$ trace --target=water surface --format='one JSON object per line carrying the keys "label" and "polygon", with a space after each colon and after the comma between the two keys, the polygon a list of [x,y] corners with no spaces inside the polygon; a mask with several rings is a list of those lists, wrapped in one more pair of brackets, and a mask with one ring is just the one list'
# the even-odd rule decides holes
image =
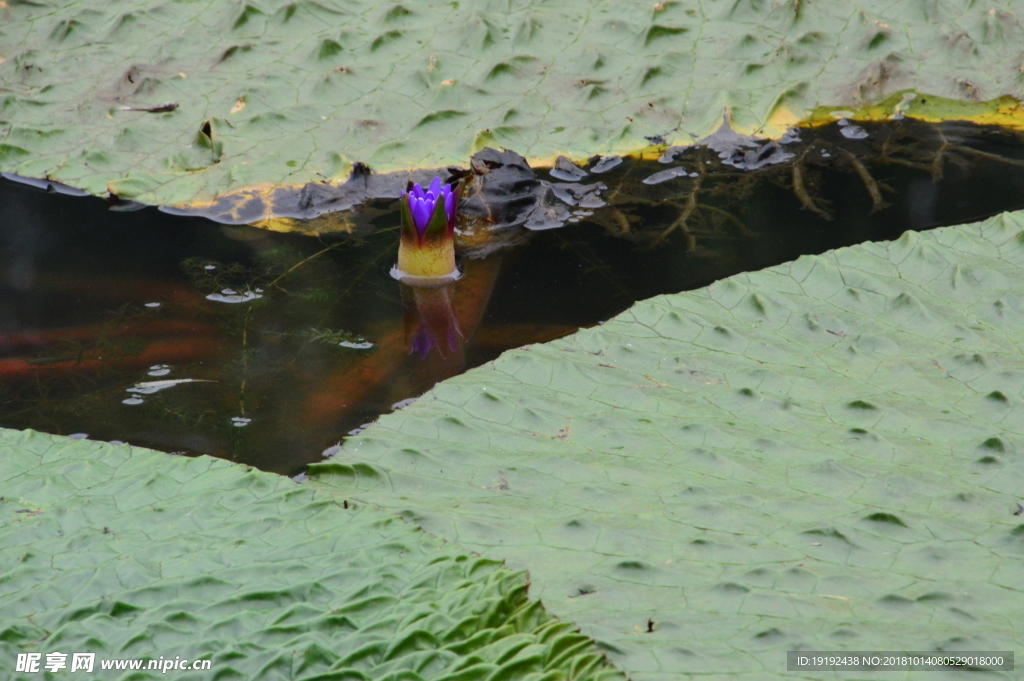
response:
{"label": "water surface", "polygon": [[[359,225],[354,234],[288,235],[247,226],[220,225],[204,218],[173,216],[153,209],[111,210],[103,200],[50,193],[5,180],[0,188],[0,425],[124,442],[190,455],[205,453],[284,473],[296,473],[342,438],[428,390],[433,383],[494,358],[506,349],[555,338],[607,319],[641,298],[702,287],[720,278],[862,241],[897,238],[903,231],[971,221],[1024,205],[1024,145],[1010,133],[958,123],[863,126],[860,137],[841,121],[782,148],[791,158],[751,169],[773,149],[751,149],[747,156],[723,156],[710,149],[683,151],[667,162],[627,160],[602,173],[591,172],[578,183],[601,183],[602,208],[566,207],[574,221],[558,229],[476,232],[474,253],[490,238],[503,245],[484,257],[462,258],[463,278],[449,290],[430,292],[406,290],[387,274],[396,260],[398,214],[395,200],[374,200],[350,217]],[[651,183],[652,175],[675,169],[670,179]],[[538,170],[538,177],[556,184],[565,179]]]}

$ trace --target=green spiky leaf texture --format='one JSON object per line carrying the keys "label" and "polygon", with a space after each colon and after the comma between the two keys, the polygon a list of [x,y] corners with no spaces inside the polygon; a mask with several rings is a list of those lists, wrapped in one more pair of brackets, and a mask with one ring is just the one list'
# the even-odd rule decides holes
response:
{"label": "green spiky leaf texture", "polygon": [[738,128],[751,133],[770,120],[793,121],[820,105],[858,106],[906,88],[949,98],[977,101],[1021,93],[1021,15],[1014,3],[992,0],[947,2],[703,0],[693,2],[596,0],[562,3],[539,0],[468,0],[410,3],[357,0],[217,0],[205,4],[175,0],[9,1],[0,6],[0,171],[48,178],[101,195],[108,192],[150,203],[172,205],[207,201],[218,194],[264,184],[295,184],[344,178],[352,162],[365,162],[379,172],[467,163],[470,154],[486,146],[510,148],[534,160],[637,151],[653,140],[685,143],[714,131],[728,108]]}
{"label": "green spiky leaf texture", "polygon": [[[92,679],[162,679],[161,672],[101,670],[101,661],[130,659],[211,660],[210,671],[172,671],[179,679],[328,679],[409,681],[470,679],[603,680],[622,679],[595,647],[570,624],[557,621],[527,597],[527,576],[447,545],[395,517],[277,475],[207,457],[177,457],[139,448],[0,429],[0,676],[5,679],[61,678],[70,672],[16,674],[13,668],[17,653],[67,653],[96,653]],[[355,466],[351,474],[374,474],[368,467]]]}
{"label": "green spiky leaf texture", "polygon": [[786,650],[1012,650],[1024,632],[1024,522],[1018,502],[1024,494],[1024,354],[1024,211],[974,224],[906,234],[894,242],[861,244],[723,280],[706,288],[644,301],[602,325],[544,345],[528,346],[450,380],[346,442],[337,459],[376,470],[376,477],[340,476],[331,463],[311,467],[317,483],[393,511],[480,554],[530,568],[533,586],[551,612],[582,625],[633,680],[677,679],[691,673],[717,678],[784,679]]}

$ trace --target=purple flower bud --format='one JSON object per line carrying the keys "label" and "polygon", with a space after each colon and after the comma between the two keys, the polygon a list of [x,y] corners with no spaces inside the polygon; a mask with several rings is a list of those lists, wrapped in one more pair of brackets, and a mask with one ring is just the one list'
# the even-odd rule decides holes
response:
{"label": "purple flower bud", "polygon": [[442,185],[439,177],[435,177],[428,189],[424,190],[422,186],[417,183],[403,196],[403,200],[407,201],[413,224],[417,234],[422,240],[439,201],[443,202],[449,235],[453,232],[454,228],[458,199],[458,193],[453,184]]}
{"label": "purple flower bud", "polygon": [[461,185],[457,183],[442,185],[440,177],[435,177],[428,187],[410,183],[400,200],[401,220],[401,234],[399,248],[397,270],[400,276],[433,279],[451,277],[457,274],[454,247],[454,235]]}

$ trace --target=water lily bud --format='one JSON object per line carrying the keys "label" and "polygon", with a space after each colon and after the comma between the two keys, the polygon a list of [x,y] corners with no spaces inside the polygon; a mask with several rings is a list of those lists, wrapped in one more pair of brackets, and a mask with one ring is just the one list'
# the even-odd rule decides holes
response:
{"label": "water lily bud", "polygon": [[418,184],[412,184],[400,199],[402,224],[397,268],[392,275],[406,283],[430,285],[430,280],[447,281],[457,278],[458,272],[455,261],[453,237],[460,190],[457,184],[442,185],[440,178],[436,176],[426,191]]}

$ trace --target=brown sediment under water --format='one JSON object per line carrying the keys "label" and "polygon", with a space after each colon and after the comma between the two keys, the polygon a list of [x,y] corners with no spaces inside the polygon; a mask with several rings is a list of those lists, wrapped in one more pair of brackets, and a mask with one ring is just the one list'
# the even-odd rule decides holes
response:
{"label": "brown sediment under water", "polygon": [[[1024,206],[1024,141],[1019,134],[955,121],[935,125],[906,120],[874,125],[841,120],[832,125],[798,131],[777,142],[738,139],[724,133],[703,146],[657,150],[644,160],[592,158],[587,164],[532,171],[507,153],[479,154],[465,171],[442,172],[468,179],[460,280],[450,287],[432,290],[405,288],[388,275],[397,253],[399,214],[395,198],[371,198],[356,208],[293,224],[300,233],[282,233],[117,202],[62,195],[8,180],[0,181],[0,425],[128,443],[188,455],[205,453],[293,475],[345,437],[427,391],[434,383],[495,358],[506,349],[553,339],[604,321],[643,298],[702,287],[722,277],[869,240],[894,239],[903,232],[971,221]],[[333,188],[325,185],[317,195],[328,209]]]}

